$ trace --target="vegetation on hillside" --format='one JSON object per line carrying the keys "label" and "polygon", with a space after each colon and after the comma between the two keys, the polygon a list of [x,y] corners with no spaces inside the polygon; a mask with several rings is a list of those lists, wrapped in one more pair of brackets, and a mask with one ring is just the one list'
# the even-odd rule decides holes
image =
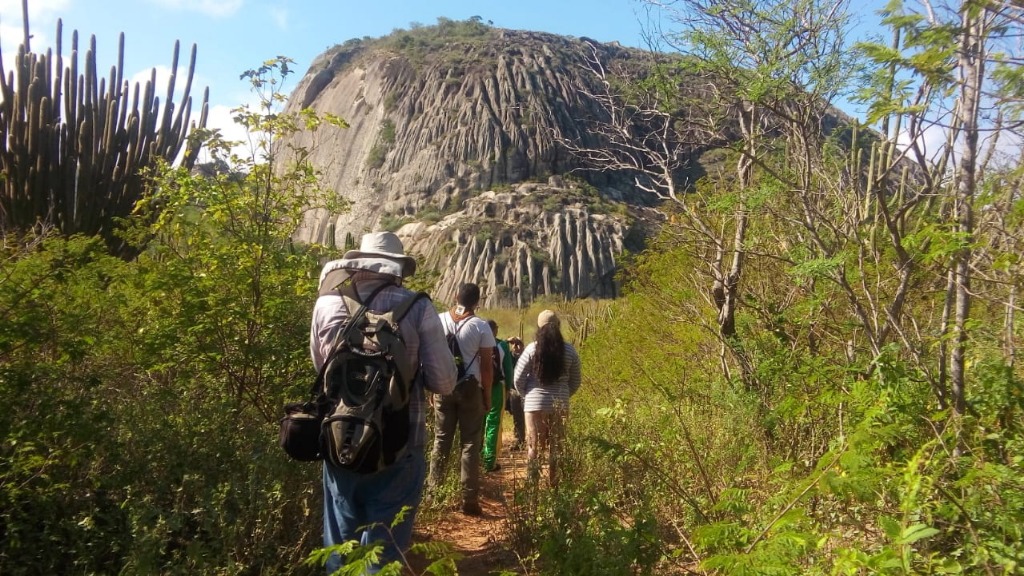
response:
{"label": "vegetation on hillside", "polygon": [[[647,186],[674,206],[670,226],[629,272],[629,294],[584,346],[585,393],[574,409],[571,480],[543,503],[544,514],[522,516],[544,572],[563,574],[616,574],[670,571],[730,574],[816,574],[1019,573],[1022,569],[1022,387],[1016,353],[1021,334],[1018,310],[1020,213],[1019,56],[1012,39],[1022,29],[1020,9],[966,1],[926,13],[894,1],[883,14],[893,42],[848,46],[842,3],[733,1],[707,3],[695,0],[672,4],[680,29],[664,39],[687,50],[718,83],[713,107],[684,102],[696,122],[682,122],[664,111],[683,109],[674,85],[650,81],[604,95],[613,122],[606,129],[624,136],[596,154],[623,167],[644,167]],[[740,140],[728,149],[736,174],[710,175],[689,192],[676,177],[691,130],[721,127],[721,109],[740,110]],[[869,112],[867,128],[823,131],[830,100],[855,88]],[[659,122],[660,131],[630,129],[636,119]]]}
{"label": "vegetation on hillside", "polygon": [[350,39],[328,51],[330,58],[322,59],[325,64],[340,55],[350,55],[362,52],[370,53],[379,50],[401,53],[416,65],[435,62],[439,59],[459,69],[466,63],[467,49],[481,46],[493,39],[492,28],[479,17],[461,21],[440,17],[435,25],[427,26],[417,22],[410,23],[409,29],[396,29],[390,34],[382,38],[374,39],[367,37]]}

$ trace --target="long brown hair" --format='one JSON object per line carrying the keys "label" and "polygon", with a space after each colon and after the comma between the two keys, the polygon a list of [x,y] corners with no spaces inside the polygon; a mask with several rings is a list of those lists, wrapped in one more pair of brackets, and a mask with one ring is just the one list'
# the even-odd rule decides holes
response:
{"label": "long brown hair", "polygon": [[552,384],[562,375],[564,367],[565,346],[558,322],[550,322],[537,329],[536,338],[536,349],[534,359],[534,370],[541,384]]}

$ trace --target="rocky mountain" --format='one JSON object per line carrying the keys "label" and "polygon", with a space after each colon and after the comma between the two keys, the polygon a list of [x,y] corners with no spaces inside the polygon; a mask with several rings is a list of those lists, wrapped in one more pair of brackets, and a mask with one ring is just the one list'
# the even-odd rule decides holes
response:
{"label": "rocky mountain", "polygon": [[289,105],[292,112],[304,107],[341,116],[350,124],[349,129],[296,135],[291,144],[307,148],[326,185],[351,202],[351,210],[343,214],[312,213],[296,239],[343,246],[366,231],[383,228],[396,230],[423,269],[437,273],[435,299],[449,301],[461,282],[474,281],[483,287],[487,306],[523,306],[540,296],[611,297],[617,295],[615,268],[624,250],[639,250],[658,219],[654,200],[632,186],[632,175],[590,171],[561,144],[566,141],[599,148],[602,139],[587,127],[606,112],[591,96],[600,86],[588,63],[596,55],[602,62],[642,60],[643,52],[584,39],[493,28],[476,21],[440,21],[438,25],[397,32],[382,39],[351,40],[320,55],[294,90]]}

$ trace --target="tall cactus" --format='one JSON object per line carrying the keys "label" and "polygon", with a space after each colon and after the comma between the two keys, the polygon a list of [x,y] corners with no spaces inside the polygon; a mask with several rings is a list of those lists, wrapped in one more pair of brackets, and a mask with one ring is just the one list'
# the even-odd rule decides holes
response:
{"label": "tall cactus", "polygon": [[[124,34],[120,34],[117,64],[110,69],[109,80],[97,74],[95,36],[91,37],[84,61],[84,71],[79,72],[78,33],[73,31],[69,65],[65,66],[62,59],[62,21],[57,21],[56,52],[35,53],[22,43],[15,60],[15,71],[5,72],[0,57],[0,234],[5,235],[42,227],[54,227],[66,235],[80,233],[103,236],[114,253],[126,256],[132,251],[114,235],[114,219],[129,215],[144,189],[144,169],[161,159],[172,163],[187,144],[181,163],[188,168],[194,165],[200,146],[187,143],[192,100],[190,95],[197,50],[193,44],[181,106],[173,101],[178,65],[179,43],[175,42],[171,75],[163,108],[156,92],[155,68],[140,94],[139,83],[129,90],[129,83],[123,79]],[[208,88],[204,93],[201,116],[191,127],[205,128],[208,111]]]}

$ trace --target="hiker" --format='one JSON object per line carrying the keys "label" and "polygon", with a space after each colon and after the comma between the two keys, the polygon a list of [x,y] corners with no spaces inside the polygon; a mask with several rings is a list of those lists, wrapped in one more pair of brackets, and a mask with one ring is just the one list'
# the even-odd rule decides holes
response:
{"label": "hiker", "polygon": [[480,289],[474,282],[461,285],[457,295],[456,306],[439,315],[449,346],[461,374],[453,392],[448,395],[436,394],[433,399],[435,410],[435,437],[431,458],[428,485],[432,493],[441,485],[457,427],[459,432],[461,447],[460,483],[462,494],[462,513],[476,517],[482,514],[479,502],[481,444],[484,420],[491,403],[492,367],[495,339],[487,322],[474,314],[480,300]]}
{"label": "hiker", "polygon": [[539,461],[542,453],[546,452],[549,466],[549,484],[553,487],[557,485],[557,461],[565,432],[565,422],[568,415],[569,399],[578,389],[581,381],[580,361],[576,349],[562,337],[559,317],[552,310],[544,310],[538,316],[538,327],[535,341],[526,346],[516,365],[513,385],[523,398],[525,417],[528,466],[532,475],[539,474]]}
{"label": "hiker", "polygon": [[[409,409],[409,449],[398,461],[377,473],[365,474],[338,468],[325,459],[323,469],[323,507],[324,546],[338,545],[350,540],[358,540],[364,545],[379,541],[384,544],[381,565],[396,560],[411,546],[414,518],[422,496],[426,470],[424,450],[426,432],[424,386],[433,393],[448,394],[455,388],[456,370],[446,344],[443,330],[435,310],[428,299],[420,298],[398,324],[414,367],[419,366],[421,371],[412,388]],[[330,353],[336,337],[354,310],[347,310],[337,286],[350,281],[361,301],[383,285],[371,302],[363,302],[370,310],[387,312],[415,293],[401,286],[404,279],[414,273],[416,266],[414,258],[405,255],[402,241],[392,232],[375,232],[362,236],[360,249],[347,251],[341,259],[326,263],[320,275],[319,294],[312,315],[310,346],[314,367],[319,370]],[[335,553],[328,560],[326,567],[329,574],[340,568],[342,559]],[[411,508],[401,523],[388,529],[399,512],[406,506]]]}
{"label": "hiker", "polygon": [[497,456],[501,446],[501,416],[504,409],[504,400],[508,390],[512,385],[512,380],[514,373],[514,364],[508,341],[498,338],[498,323],[492,319],[487,321],[495,338],[497,355],[493,357],[494,367],[490,408],[485,417],[482,457],[484,470],[490,472],[498,470],[500,466],[497,462]]}
{"label": "hiker", "polygon": [[[508,393],[507,391],[506,411],[510,413],[513,421],[513,427],[514,443],[509,447],[510,451],[521,451],[525,446],[525,417],[523,409],[523,398],[515,388],[511,381],[507,385]],[[520,338],[514,336],[508,339],[508,343],[512,358],[512,365],[515,366],[523,352],[524,344]]]}

